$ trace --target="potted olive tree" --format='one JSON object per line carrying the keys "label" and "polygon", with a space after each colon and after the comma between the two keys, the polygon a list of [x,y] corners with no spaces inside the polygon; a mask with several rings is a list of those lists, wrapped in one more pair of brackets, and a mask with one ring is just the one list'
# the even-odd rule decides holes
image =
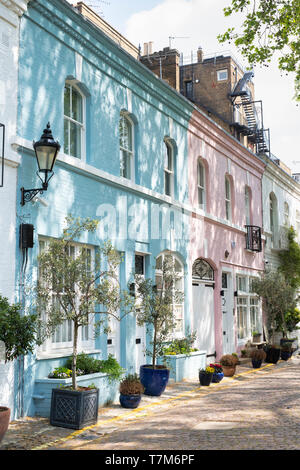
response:
{"label": "potted olive tree", "polygon": [[[35,344],[38,343],[37,337],[38,329],[37,318],[34,314],[23,315],[21,305],[17,304],[10,304],[7,298],[0,296],[0,342],[4,343],[3,359],[7,362],[11,361],[29,353],[33,352]],[[10,409],[4,406],[0,406],[0,442],[1,442],[8,428],[10,419]]]}
{"label": "potted olive tree", "polygon": [[152,279],[146,279],[141,276],[135,276],[136,300],[135,311],[138,324],[141,325],[146,324],[147,332],[151,338],[150,347],[146,352],[152,359],[151,364],[145,364],[140,367],[140,378],[145,390],[144,394],[155,396],[160,396],[164,391],[169,379],[169,375],[170,371],[166,365],[157,365],[157,358],[164,356],[164,351],[165,347],[176,327],[176,323],[174,313],[174,304],[182,302],[183,293],[176,289],[176,282],[178,278],[175,268],[175,261],[171,254],[163,258],[159,284],[155,284]]}
{"label": "potted olive tree", "polygon": [[68,389],[57,388],[52,390],[50,421],[53,425],[78,429],[90,424],[97,422],[99,390],[93,386],[81,388],[77,385],[77,370],[78,336],[80,328],[93,323],[95,334],[106,333],[109,315],[120,321],[131,310],[132,298],[126,290],[121,291],[116,273],[121,260],[119,254],[112,246],[110,242],[106,242],[97,248],[92,258],[90,246],[81,242],[77,251],[71,249],[75,242],[80,242],[81,236],[95,232],[98,224],[97,220],[74,218],[70,216],[66,217],[67,226],[60,239],[51,239],[38,258],[39,264],[39,279],[36,292],[37,308],[43,328],[44,337],[52,335],[58,325],[71,320],[73,327],[72,382],[72,387]]}

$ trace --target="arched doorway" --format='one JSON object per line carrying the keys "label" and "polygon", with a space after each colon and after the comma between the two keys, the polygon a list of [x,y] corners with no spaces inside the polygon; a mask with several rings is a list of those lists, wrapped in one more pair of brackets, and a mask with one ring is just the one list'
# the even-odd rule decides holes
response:
{"label": "arched doorway", "polygon": [[199,258],[194,263],[192,269],[192,280],[193,302],[193,331],[197,332],[196,344],[199,349],[206,351],[207,356],[215,355],[215,336],[214,313],[214,271],[210,264],[206,260]]}

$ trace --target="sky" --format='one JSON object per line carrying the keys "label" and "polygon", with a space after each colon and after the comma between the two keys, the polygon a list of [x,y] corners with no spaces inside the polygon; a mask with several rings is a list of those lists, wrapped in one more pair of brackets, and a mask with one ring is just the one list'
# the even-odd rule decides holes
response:
{"label": "sky", "polygon": [[[224,17],[223,8],[231,4],[230,0],[110,0],[105,1],[97,0],[85,0],[85,2],[98,12],[104,19],[134,44],[141,47],[143,53],[143,43],[153,41],[153,53],[171,45],[186,57],[191,57],[191,52],[195,56],[198,46],[202,47],[204,55],[220,54],[226,52],[234,56],[240,65],[246,68],[247,64],[233,44],[220,44],[217,39],[217,35],[225,32],[228,28],[233,26],[238,30],[242,24],[243,16],[239,14],[235,14],[228,17]],[[257,66],[254,70],[255,100],[262,100],[263,109],[264,127],[270,129],[270,148],[272,153],[289,167],[293,173],[300,173],[300,107],[293,98],[294,92],[294,84],[293,75],[286,76],[278,70],[277,62],[275,58],[268,67]],[[76,0],[67,0],[71,3],[76,3]]]}

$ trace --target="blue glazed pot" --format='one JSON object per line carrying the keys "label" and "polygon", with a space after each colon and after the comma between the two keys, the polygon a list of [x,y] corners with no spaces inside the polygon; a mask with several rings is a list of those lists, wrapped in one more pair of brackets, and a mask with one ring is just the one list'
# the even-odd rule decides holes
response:
{"label": "blue glazed pot", "polygon": [[218,383],[223,379],[224,375],[224,373],[222,372],[215,372],[214,374],[213,372],[212,382],[214,383]]}
{"label": "blue glazed pot", "polygon": [[129,409],[137,408],[141,400],[141,395],[125,395],[121,393],[119,398],[121,406],[125,408],[131,408]]}
{"label": "blue glazed pot", "polygon": [[152,396],[160,396],[164,391],[167,385],[169,378],[170,370],[165,368],[160,368],[154,369],[148,365],[142,365],[140,368],[140,380],[144,388],[144,394]]}
{"label": "blue glazed pot", "polygon": [[199,371],[199,381],[202,386],[209,386],[212,381],[213,374],[210,374],[203,371]]}
{"label": "blue glazed pot", "polygon": [[262,360],[251,359],[253,360],[251,361],[252,363],[253,368],[260,368],[262,363]]}
{"label": "blue glazed pot", "polygon": [[280,355],[281,359],[287,361],[291,356],[291,352],[287,351],[281,351]]}

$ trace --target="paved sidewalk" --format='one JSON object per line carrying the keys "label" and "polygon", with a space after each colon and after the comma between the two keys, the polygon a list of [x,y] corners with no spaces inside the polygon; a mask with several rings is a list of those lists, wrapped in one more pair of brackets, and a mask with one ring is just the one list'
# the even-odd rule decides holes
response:
{"label": "paved sidewalk", "polygon": [[[240,385],[259,380],[263,375],[281,374],[283,371],[286,377],[294,377],[296,368],[300,381],[300,356],[298,355],[287,361],[280,361],[276,364],[263,364],[260,369],[253,369],[249,362],[237,366],[236,375],[232,378],[224,378],[219,384],[212,384],[208,387],[200,386],[198,381],[186,381],[178,383],[170,383],[161,397],[151,397],[143,395],[140,407],[134,410],[123,409],[118,403],[99,409],[98,424],[76,431],[64,428],[50,426],[49,419],[43,418],[25,418],[10,423],[9,429],[0,446],[0,450],[40,450],[72,448],[76,449],[86,442],[87,444],[102,439],[101,449],[107,439],[107,442],[112,433],[117,434],[134,423],[139,423],[140,429],[147,418],[147,427],[150,419],[158,413],[167,415],[169,409],[175,410],[183,406],[192,405],[199,398],[203,398],[215,395],[215,392],[225,390],[233,387],[238,392]],[[197,428],[200,433],[202,425],[207,432],[207,413],[204,406],[203,423],[197,421]],[[209,426],[226,430],[226,418],[216,423],[210,421]],[[257,410],[253,408],[253,419],[262,417],[257,417]],[[235,402],[235,414],[239,408],[239,402]],[[232,433],[232,426],[229,422],[230,432]],[[242,399],[245,400],[246,388]],[[300,448],[300,442],[298,438],[299,445],[293,448]],[[253,396],[253,387],[249,392]],[[129,448],[124,442],[124,449]],[[260,388],[264,381],[260,380]]]}

